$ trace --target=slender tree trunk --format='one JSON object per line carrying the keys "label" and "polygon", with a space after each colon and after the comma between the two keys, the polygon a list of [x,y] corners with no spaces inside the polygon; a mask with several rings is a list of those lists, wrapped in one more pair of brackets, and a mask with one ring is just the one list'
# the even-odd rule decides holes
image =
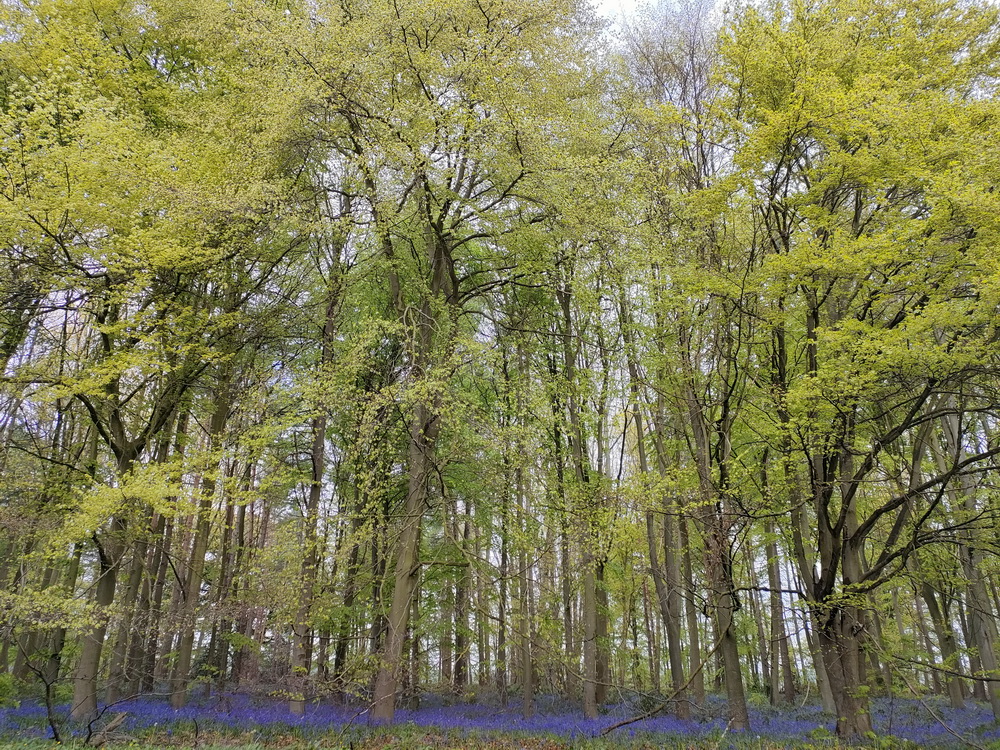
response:
{"label": "slender tree trunk", "polygon": [[437,416],[426,403],[418,403],[411,423],[409,454],[409,475],[402,530],[397,548],[393,593],[387,620],[387,630],[374,690],[372,716],[374,720],[390,722],[394,719],[397,686],[399,681],[403,648],[412,598],[419,578],[419,549],[422,515],[428,499],[428,483],[433,466],[433,448],[439,426]]}
{"label": "slender tree trunk", "polygon": [[[201,478],[200,497],[196,514],[194,536],[182,593],[182,601],[180,611],[180,632],[177,645],[177,658],[170,681],[171,705],[175,710],[183,707],[187,699],[187,688],[190,680],[195,640],[196,621],[211,526],[217,484],[214,473],[218,468],[216,463]],[[221,373],[217,390],[216,408],[210,420],[207,447],[210,452],[218,446],[229,418],[232,404],[231,372]]]}
{"label": "slender tree trunk", "polygon": [[700,646],[701,636],[698,618],[698,610],[695,600],[695,590],[691,550],[686,516],[680,515],[677,519],[682,552],[682,568],[687,595],[685,599],[685,614],[689,654],[690,670],[693,676],[691,680],[691,692],[694,703],[699,706],[704,705],[706,694],[705,679]]}
{"label": "slender tree trunk", "polygon": [[[990,599],[983,567],[983,554],[976,530],[972,528],[965,531],[964,538],[958,550],[963,572],[967,581],[966,595],[968,630],[972,640],[966,645],[974,645],[982,670],[991,681],[979,684],[984,689],[995,719],[1000,721],[1000,684],[994,680],[999,677],[996,649],[998,637],[997,625]],[[951,415],[942,421],[942,432],[948,459],[956,463],[963,458],[966,452],[961,424],[957,416]],[[951,491],[950,495],[955,505],[960,504],[969,517],[974,517],[978,511],[976,494],[968,484],[968,478],[962,478],[959,486]],[[940,468],[946,468],[946,457],[939,451],[935,451],[935,458]]]}
{"label": "slender tree trunk", "polygon": [[[470,649],[469,638],[470,629],[468,611],[471,569],[467,564],[459,569],[457,584],[455,588],[455,644],[454,687],[458,692],[469,683],[469,653]],[[469,517],[470,512],[468,503],[466,503],[464,516],[461,520],[455,515],[455,537],[464,556],[471,532]]]}
{"label": "slender tree trunk", "polygon": [[782,583],[776,538],[773,522],[769,519],[765,524],[768,583],[769,588],[771,657],[771,705],[777,705],[779,701],[779,683],[780,685],[780,698],[787,703],[793,703],[796,699],[794,676],[790,659],[782,593]]}
{"label": "slender tree trunk", "polygon": [[761,672],[759,685],[770,695],[774,689],[773,682],[777,682],[777,677],[772,675],[772,656],[777,650],[777,645],[769,636],[765,628],[763,606],[760,595],[760,585],[756,570],[756,561],[748,548],[746,552],[746,562],[751,590],[749,593],[751,613],[754,620],[757,632],[757,649]]}
{"label": "slender tree trunk", "polygon": [[[46,661],[45,670],[45,680],[47,684],[52,685],[56,683],[59,677],[62,661],[63,650],[67,631],[65,627],[57,627],[52,634],[50,653]],[[71,596],[75,588],[78,579],[83,548],[82,544],[76,542],[66,573],[63,586],[67,596]]]}
{"label": "slender tree trunk", "polygon": [[154,576],[150,599],[150,622],[147,631],[143,658],[142,677],[139,692],[150,692],[154,687],[156,671],[159,666],[157,659],[157,647],[160,641],[160,634],[165,614],[163,610],[164,592],[166,585],[174,528],[173,520],[167,520],[161,516],[161,524],[158,528],[157,543],[151,567]]}
{"label": "slender tree trunk", "polygon": [[[33,647],[30,642],[33,630],[25,629],[19,629],[13,631],[9,639],[15,643],[15,657],[11,671],[15,678],[22,681],[26,680],[30,671],[28,668],[30,651]],[[28,561],[35,544],[34,540],[29,538],[24,544],[22,553],[20,557],[12,588],[16,592],[20,591],[27,581],[29,574]]]}
{"label": "slender tree trunk", "polygon": [[[534,692],[534,671],[532,647],[532,619],[530,615],[530,588],[531,584],[527,551],[522,543],[518,553],[519,586],[518,597],[518,622],[520,649],[519,647],[520,677],[522,695],[521,708],[523,718],[527,719],[533,717],[535,709]],[[518,468],[518,493],[520,500],[523,533],[527,531],[527,499],[525,495],[521,469]]]}
{"label": "slender tree trunk", "polygon": [[388,497],[384,497],[379,509],[378,523],[373,531],[370,547],[371,566],[373,573],[371,580],[371,622],[369,630],[369,652],[373,655],[379,654],[383,649],[387,623],[383,605],[382,594],[383,583],[386,577],[387,558],[388,554],[385,537],[390,515],[390,510],[388,506]]}
{"label": "slender tree trunk", "polygon": [[[998,676],[995,646],[997,639],[997,627],[988,596],[982,571],[983,556],[977,549],[967,545],[962,545],[959,550],[965,575],[969,582],[966,594],[968,603],[967,614],[972,641],[977,649],[977,655],[983,672],[992,679]],[[1000,686],[995,682],[991,681],[984,684],[987,699],[991,706],[995,719],[1000,720]]]}
{"label": "slender tree trunk", "polygon": [[583,563],[583,608],[584,642],[584,684],[583,709],[585,717],[592,719],[598,717],[597,684],[598,680],[597,657],[597,608],[595,559],[591,552],[585,551]]}
{"label": "slender tree trunk", "polygon": [[95,621],[83,631],[80,647],[80,655],[74,676],[74,689],[71,718],[78,721],[95,717],[97,710],[97,680],[107,627],[107,614],[114,601],[118,568],[124,549],[125,519],[115,518],[112,522],[110,532],[99,546],[99,570],[96,588],[95,604],[96,608]]}
{"label": "slender tree trunk", "polygon": [[[326,457],[327,408],[324,403],[312,421],[311,470],[308,498],[302,528],[304,554],[301,565],[299,599],[293,628],[292,669],[293,694],[289,702],[289,709],[295,715],[304,715],[310,668],[311,645],[310,618],[317,579],[319,556],[317,534],[320,501],[325,477]],[[332,270],[327,286],[321,339],[320,370],[325,371],[333,363],[335,339],[341,304],[342,274],[341,267],[342,242],[335,242],[331,249]]]}
{"label": "slender tree trunk", "polygon": [[[962,598],[957,599],[958,607],[958,615],[964,642],[967,648],[972,647],[968,652],[970,674],[975,675],[981,674],[983,668],[975,646],[976,640],[971,627],[971,617],[968,613],[968,602]],[[972,697],[974,701],[986,702],[988,699],[984,682],[980,680],[972,680]]]}
{"label": "slender tree trunk", "polygon": [[569,427],[569,446],[575,480],[572,485],[573,495],[566,498],[571,502],[579,494],[577,511],[583,512],[582,529],[583,552],[582,557],[583,599],[582,603],[583,639],[583,713],[588,718],[596,718],[598,714],[599,692],[599,622],[597,586],[598,568],[601,564],[595,515],[597,499],[590,478],[590,470],[585,450],[586,442],[583,429],[577,379],[578,344],[575,340],[571,301],[573,296],[571,281],[567,281],[556,293],[562,313],[563,379],[568,394],[566,407]]}
{"label": "slender tree trunk", "polygon": [[706,423],[706,415],[690,386],[688,392],[689,415],[694,439],[695,461],[698,468],[701,504],[698,517],[706,543],[705,565],[708,576],[708,596],[717,639],[729,709],[730,728],[740,730],[749,729],[749,715],[747,707],[735,628],[734,614],[739,607],[733,579],[733,562],[728,528],[730,513],[726,499],[717,495],[711,467],[714,454],[721,473],[720,484],[725,486],[725,473],[728,460],[728,430],[724,426],[719,428],[720,451],[713,451],[709,427]]}
{"label": "slender tree trunk", "polygon": [[[958,651],[954,633],[951,622],[946,619],[944,606],[939,605],[937,594],[929,582],[922,582],[920,590],[928,611],[941,653],[941,663],[944,668],[953,671],[959,671]],[[964,701],[961,680],[957,675],[945,675],[951,708],[960,709],[964,708]]]}
{"label": "slender tree trunk", "polygon": [[[562,427],[562,403],[557,391],[551,397],[551,409],[553,421],[552,441],[556,480],[556,493],[562,505],[560,509],[560,535],[559,542],[560,568],[559,572],[565,657],[564,690],[567,698],[572,699],[576,697],[578,690],[578,678],[577,673],[579,662],[576,644],[576,627],[573,615],[573,594],[570,528],[570,516],[572,511],[566,489],[565,463]],[[554,358],[549,358],[549,374],[554,378],[557,372]]]}
{"label": "slender tree trunk", "polygon": [[141,628],[136,632],[135,624],[143,580],[147,548],[148,544],[144,539],[138,539],[133,549],[131,563],[122,601],[118,630],[114,643],[109,670],[109,677],[105,700],[110,704],[117,701],[129,684],[130,676],[126,674],[126,664],[129,651],[130,638],[141,638]]}
{"label": "slender tree trunk", "polygon": [[444,589],[439,616],[442,626],[439,643],[440,683],[443,687],[449,688],[453,686],[454,674],[453,668],[454,664],[453,658],[454,654],[454,588],[450,585],[446,585]]}
{"label": "slender tree trunk", "polygon": [[137,611],[134,619],[135,631],[130,640],[126,663],[126,672],[129,677],[126,689],[129,695],[139,695],[142,691],[142,683],[145,676],[145,649],[153,618],[151,612],[153,577],[155,573],[154,560],[159,540],[162,535],[162,516],[157,516],[146,555]]}
{"label": "slender tree trunk", "polygon": [[[652,574],[661,618],[666,630],[668,653],[675,704],[675,714],[680,718],[690,718],[690,709],[683,687],[685,681],[682,657],[679,613],[678,609],[676,584],[668,582],[659,564],[657,551],[660,541],[656,528],[655,516],[652,510],[648,510],[645,515],[647,546]],[[664,520],[665,525],[672,522],[668,515]]]}
{"label": "slender tree trunk", "polygon": [[343,603],[343,612],[338,622],[334,650],[334,661],[332,677],[340,700],[345,702],[347,697],[346,682],[346,672],[348,645],[354,617],[355,601],[358,590],[358,576],[360,565],[361,544],[358,537],[363,522],[360,504],[360,490],[355,482],[354,503],[349,542],[350,546],[345,576]]}
{"label": "slender tree trunk", "polygon": [[643,625],[646,636],[646,654],[652,692],[659,695],[662,691],[660,672],[661,668],[660,659],[659,632],[656,626],[656,621],[651,615],[650,595],[647,578],[642,580]]}
{"label": "slender tree trunk", "polygon": [[[219,609],[226,613],[220,621],[218,630],[219,638],[214,663],[216,689],[220,692],[225,692],[228,675],[230,646],[230,637],[233,631],[233,622],[228,612],[227,603],[234,591],[234,580],[236,576],[236,553],[234,549],[242,545],[242,540],[236,538],[235,520],[236,516],[235,504],[231,499],[226,505],[220,566],[215,605]],[[239,485],[244,492],[249,489],[250,463],[248,463]],[[235,462],[232,469],[235,474]]]}
{"label": "slender tree trunk", "polygon": [[[126,550],[126,541],[125,537],[127,522],[123,516],[117,516],[111,520],[108,531],[99,538],[95,536],[97,546],[99,569],[95,589],[95,610],[92,622],[81,632],[80,655],[74,675],[74,690],[70,716],[74,721],[95,717],[97,710],[97,682],[111,606],[114,602],[119,567]],[[120,448],[117,465],[118,477],[127,477],[138,457],[138,446],[132,445],[127,448]]]}
{"label": "slender tree trunk", "polygon": [[313,419],[312,427],[311,474],[307,505],[302,522],[303,548],[304,552],[301,565],[298,603],[293,630],[293,640],[291,665],[293,690],[289,703],[289,710],[293,715],[302,716],[305,711],[310,668],[309,647],[311,642],[310,617],[317,579],[318,561],[317,533],[320,502],[325,472],[327,417],[325,410]]}
{"label": "slender tree trunk", "polygon": [[[690,705],[684,689],[685,681],[681,641],[680,586],[674,537],[674,521],[675,509],[669,499],[665,498],[663,504],[663,529],[664,567],[660,567],[658,556],[659,535],[656,530],[656,518],[652,508],[647,509],[645,516],[647,549],[661,618],[665,627],[675,715],[683,720],[690,717]],[[627,354],[633,417],[636,431],[636,446],[640,471],[644,478],[649,474],[649,464],[645,443],[645,434],[641,400],[639,396],[639,372],[625,303],[622,302],[623,335]],[[661,440],[656,440],[659,467],[661,475],[667,465]],[[654,684],[659,690],[659,673],[654,677]]]}
{"label": "slender tree trunk", "polygon": [[720,568],[718,572],[710,577],[710,584],[715,606],[714,610],[723,664],[725,686],[729,707],[730,725],[733,730],[748,730],[750,726],[735,628],[734,614],[738,607],[732,581],[732,562],[727,541],[715,530],[709,543],[709,565]]}
{"label": "slender tree trunk", "polygon": [[568,507],[561,510],[560,559],[560,589],[562,604],[562,617],[566,667],[565,669],[564,686],[566,697],[571,699],[577,697],[579,689],[579,656],[577,648],[573,600],[574,596],[571,572],[573,564],[569,532]]}
{"label": "slender tree trunk", "polygon": [[[490,649],[490,633],[488,621],[488,615],[490,608],[486,578],[478,569],[474,577],[476,606],[474,614],[478,663],[477,672],[477,685],[484,688],[490,683],[492,671]],[[477,530],[475,537],[474,553],[476,561],[483,559],[486,552],[482,544],[482,534]]]}
{"label": "slender tree trunk", "polygon": [[[410,346],[412,384],[422,392],[417,397],[410,420],[407,462],[408,482],[403,512],[403,523],[396,551],[393,595],[386,623],[387,629],[374,687],[372,717],[374,721],[391,722],[394,718],[396,695],[402,663],[402,653],[412,600],[420,574],[419,554],[423,514],[429,499],[429,482],[434,469],[435,444],[440,428],[440,395],[427,394],[432,367],[448,355],[453,345],[452,318],[458,311],[459,299],[451,248],[446,242],[441,224],[431,223],[425,226],[424,247],[428,272],[424,280],[427,284],[418,309],[406,304],[402,295],[399,277],[393,266],[388,277],[391,297],[401,324],[414,333]],[[384,257],[392,264],[395,252],[389,230],[376,206],[376,224],[380,225]],[[421,200],[423,210],[430,214],[432,201],[426,193]]]}
{"label": "slender tree trunk", "polygon": [[[932,661],[936,659],[935,649],[930,637],[926,622],[927,618],[924,608],[924,604],[917,592],[914,589],[914,602],[917,626],[921,644],[928,656],[928,659]],[[939,695],[943,693],[940,677],[937,669],[924,670],[925,677],[928,677],[934,693]]]}
{"label": "slender tree trunk", "polygon": [[503,499],[503,506],[500,510],[500,554],[497,615],[497,638],[496,683],[501,705],[505,704],[507,699],[508,677],[507,633],[508,621],[508,577],[510,573],[508,530],[510,513],[511,513],[509,493],[504,492]]}

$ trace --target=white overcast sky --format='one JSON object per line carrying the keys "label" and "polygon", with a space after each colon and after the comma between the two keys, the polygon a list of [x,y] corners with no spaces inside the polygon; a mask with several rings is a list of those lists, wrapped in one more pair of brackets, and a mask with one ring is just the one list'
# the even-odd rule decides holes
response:
{"label": "white overcast sky", "polygon": [[595,6],[600,13],[610,20],[616,21],[620,19],[623,14],[630,15],[635,9],[638,4],[638,0],[593,0]]}

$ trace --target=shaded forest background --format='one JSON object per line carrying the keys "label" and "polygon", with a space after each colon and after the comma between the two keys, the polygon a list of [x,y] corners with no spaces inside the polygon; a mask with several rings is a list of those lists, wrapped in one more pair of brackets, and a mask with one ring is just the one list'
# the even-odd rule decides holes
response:
{"label": "shaded forest background", "polygon": [[987,700],[1000,720],[997,651],[1000,239],[1000,21],[993,5],[961,0],[794,0],[714,7],[692,0],[652,5],[616,34],[574,0],[40,0],[0,3],[0,605],[0,668],[71,703],[76,719],[124,696],[168,691],[176,708],[195,690],[270,690],[301,714],[309,700],[357,701],[383,721],[427,690],[518,698],[529,715],[536,693],[564,693],[590,718],[618,690],[639,691],[683,718],[724,690],[732,728],[746,728],[752,693],[778,704],[818,695],[845,737],[870,731],[869,695],[943,693],[953,705]]}

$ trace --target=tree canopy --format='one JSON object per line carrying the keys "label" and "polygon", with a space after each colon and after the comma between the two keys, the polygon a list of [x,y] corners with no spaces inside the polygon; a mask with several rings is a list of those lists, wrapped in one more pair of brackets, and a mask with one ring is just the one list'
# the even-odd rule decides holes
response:
{"label": "tree canopy", "polygon": [[121,697],[166,688],[179,709],[195,685],[279,693],[298,714],[310,700],[360,701],[381,721],[430,690],[519,696],[526,716],[539,692],[562,692],[594,718],[612,688],[637,692],[684,718],[724,689],[732,729],[749,729],[748,696],[759,691],[776,704],[814,688],[845,738],[870,733],[869,696],[899,690],[989,701],[1000,720],[997,654],[998,283],[1000,18],[993,4],[971,0],[765,0],[718,8],[697,0],[660,0],[612,29],[582,0],[41,1],[0,3],[0,567],[4,607],[0,667],[69,701],[78,720]]}

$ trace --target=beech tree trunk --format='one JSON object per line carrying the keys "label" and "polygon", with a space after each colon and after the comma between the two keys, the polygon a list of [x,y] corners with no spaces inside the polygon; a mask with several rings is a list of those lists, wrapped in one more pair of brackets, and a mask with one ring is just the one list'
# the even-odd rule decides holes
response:
{"label": "beech tree trunk", "polygon": [[115,637],[110,666],[106,702],[115,703],[127,691],[131,676],[126,673],[126,667],[131,639],[140,638],[141,629],[136,629],[136,621],[146,560],[147,542],[142,539],[138,539],[132,551],[132,557],[124,594],[121,598],[122,611],[119,617],[118,631]]}
{"label": "beech tree trunk", "polygon": [[[534,715],[535,707],[534,692],[535,692],[532,636],[533,630],[530,599],[532,582],[529,570],[528,554],[524,543],[519,545],[518,558],[518,616],[520,679],[522,693],[521,710],[523,718],[528,719]],[[527,533],[529,508],[526,482],[522,467],[516,469],[516,479],[521,535],[523,539]]]}
{"label": "beech tree trunk", "polygon": [[[383,257],[390,263],[388,282],[390,295],[401,325],[409,332],[410,379],[416,395],[410,419],[407,459],[407,491],[402,514],[402,526],[396,547],[393,595],[386,623],[386,632],[374,685],[372,716],[373,721],[391,722],[394,718],[396,697],[412,598],[417,586],[420,570],[419,553],[423,514],[429,502],[429,484],[435,465],[435,447],[440,428],[441,395],[436,393],[431,380],[433,368],[448,357],[454,343],[453,318],[460,310],[459,289],[446,222],[451,221],[446,207],[432,218],[434,200],[426,180],[420,183],[424,192],[420,200],[421,212],[427,221],[424,227],[423,248],[426,267],[419,304],[413,306],[405,301],[395,264],[396,258],[389,222],[376,201],[372,206],[381,235]],[[373,175],[365,177],[373,199],[376,193]]]}
{"label": "beech tree trunk", "polygon": [[[126,535],[127,521],[123,516],[117,516],[111,520],[108,531],[96,538],[99,566],[95,590],[95,610],[92,622],[81,632],[80,655],[73,678],[74,687],[70,718],[76,721],[93,718],[97,711],[97,682],[111,608],[115,598],[118,570],[126,551]],[[127,475],[138,458],[139,445],[133,444],[125,448],[119,448],[118,463],[118,476],[123,477]]]}
{"label": "beech tree trunk", "polygon": [[704,705],[706,697],[705,672],[702,663],[701,646],[701,636],[698,610],[694,594],[697,590],[695,586],[687,517],[681,514],[678,519],[680,546],[682,550],[682,569],[685,587],[688,594],[685,598],[685,614],[689,655],[689,670],[693,676],[691,680],[691,692],[694,704],[699,706]]}
{"label": "beech tree trunk", "polygon": [[[195,638],[196,620],[207,553],[217,484],[214,474],[218,465],[211,467],[201,478],[200,494],[194,525],[194,532],[180,607],[180,631],[177,644],[177,657],[170,680],[171,705],[176,710],[186,705],[188,684],[190,680]],[[216,392],[216,407],[210,420],[207,447],[210,452],[218,446],[229,418],[232,403],[231,372],[227,371],[221,374]]]}
{"label": "beech tree trunk", "polygon": [[817,636],[831,690],[836,707],[836,731],[838,736],[845,737],[863,736],[873,731],[867,700],[863,694],[860,668],[862,656],[857,635],[859,624],[856,608],[849,606],[834,606],[830,612],[821,614],[817,630]]}
{"label": "beech tree trunk", "polygon": [[[941,661],[944,668],[953,671],[959,671],[958,650],[952,624],[946,616],[947,611],[944,597],[942,595],[942,605],[938,604],[938,596],[929,582],[923,582],[919,588],[927,608],[941,653]],[[964,708],[964,701],[961,680],[956,674],[949,675],[944,675],[951,708],[960,709]]]}
{"label": "beech tree trunk", "polygon": [[71,718],[76,721],[93,718],[97,711],[97,680],[107,627],[107,613],[114,601],[117,579],[117,573],[124,549],[123,537],[126,526],[124,519],[116,518],[112,522],[110,532],[98,549],[99,567],[95,598],[95,622],[84,630],[81,639],[79,660],[74,675],[74,689]]}
{"label": "beech tree trunk", "polygon": [[386,625],[386,635],[374,688],[372,714],[373,720],[391,722],[395,714],[396,694],[399,682],[403,651],[412,598],[417,586],[420,571],[419,550],[422,515],[428,499],[428,483],[433,466],[432,454],[439,427],[438,418],[427,404],[418,402],[411,424],[408,460],[409,468],[408,488],[404,508],[403,525],[398,544],[394,570],[394,587]]}
{"label": "beech tree trunk", "polygon": [[783,601],[781,572],[773,523],[769,519],[764,527],[767,538],[765,549],[767,557],[770,615],[771,661],[771,703],[776,706],[780,699],[787,703],[794,703],[796,698],[795,682],[788,645],[788,636],[785,624],[785,615]]}
{"label": "beech tree trunk", "polygon": [[704,408],[700,405],[692,387],[688,387],[688,407],[700,487],[700,506],[697,516],[706,545],[705,561],[708,583],[708,605],[714,623],[729,711],[729,725],[732,730],[747,730],[750,726],[734,620],[734,615],[740,605],[736,595],[733,573],[733,563],[729,530],[732,512],[725,498],[719,495],[712,473],[713,455],[718,464],[720,473],[719,484],[725,488],[728,457],[728,429],[725,423],[716,427],[720,450],[713,450],[711,434]]}
{"label": "beech tree trunk", "polygon": [[[454,627],[455,637],[454,642],[455,652],[453,684],[457,693],[469,683],[470,646],[469,635],[470,630],[468,612],[471,574],[470,567],[466,564],[459,569],[455,590]],[[470,536],[469,507],[466,503],[464,516],[459,520],[457,502],[454,533],[455,540],[464,556]]]}
{"label": "beech tree trunk", "polygon": [[[681,640],[681,623],[680,580],[674,531],[676,508],[667,497],[663,502],[662,540],[665,563],[660,567],[658,551],[660,540],[656,527],[656,516],[653,508],[648,508],[645,513],[646,541],[659,611],[666,634],[675,715],[682,720],[690,717],[690,703],[684,689],[685,681]],[[645,443],[645,433],[642,402],[639,393],[640,377],[627,308],[623,300],[621,307],[623,337],[626,348],[633,416],[636,433],[636,449],[641,474],[646,478],[650,470]],[[662,475],[666,467],[666,458],[661,439],[656,441],[659,473]],[[653,684],[659,689],[658,659]]]}
{"label": "beech tree trunk", "polygon": [[311,473],[308,499],[302,523],[303,553],[300,575],[299,600],[293,627],[293,640],[291,666],[292,674],[292,695],[289,701],[289,710],[294,715],[302,716],[305,712],[310,668],[309,645],[311,641],[310,616],[317,577],[319,554],[317,546],[317,530],[320,502],[325,470],[327,416],[325,411],[314,418],[312,426]]}
{"label": "beech tree trunk", "polygon": [[359,587],[358,574],[360,566],[361,544],[359,534],[363,520],[363,509],[361,505],[362,491],[355,480],[350,530],[348,532],[350,545],[346,569],[343,599],[343,612],[338,623],[335,638],[333,671],[332,675],[338,699],[343,702],[347,700],[346,670],[349,639],[355,615],[354,610]]}

